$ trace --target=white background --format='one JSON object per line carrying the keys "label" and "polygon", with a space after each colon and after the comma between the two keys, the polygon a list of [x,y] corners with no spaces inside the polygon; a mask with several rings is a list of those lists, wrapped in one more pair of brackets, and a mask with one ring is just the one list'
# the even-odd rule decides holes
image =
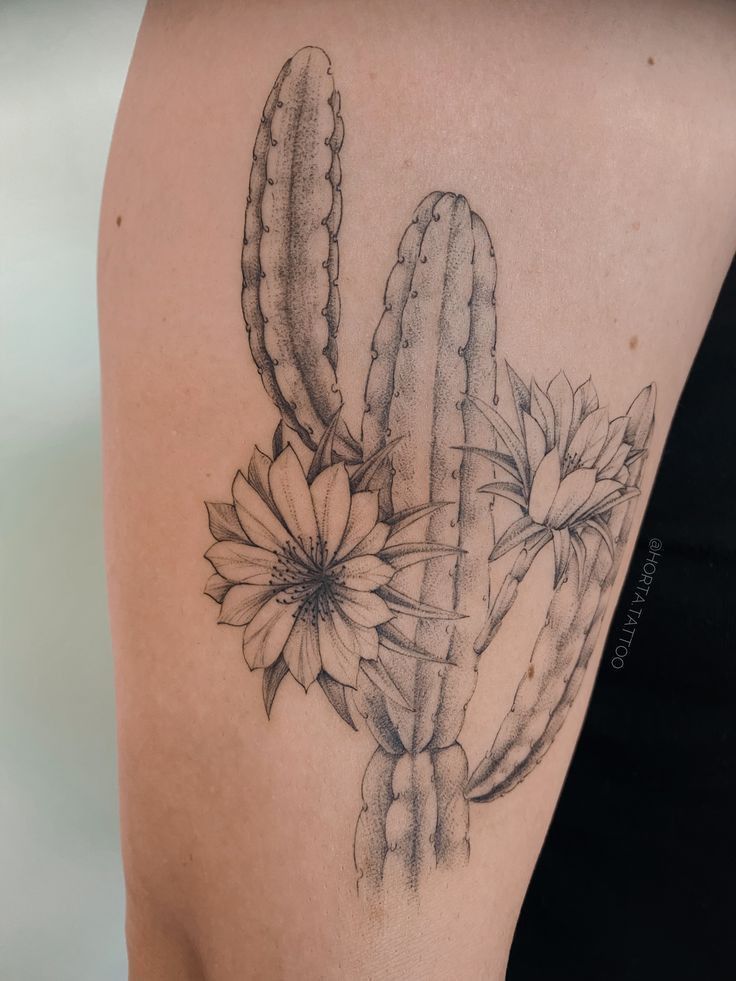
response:
{"label": "white background", "polygon": [[144,4],[141,0],[0,0],[0,518],[2,523],[0,605],[0,977],[5,981],[116,981],[126,976],[123,930],[124,902],[118,840],[112,669],[107,620],[102,547],[98,358],[95,280],[97,221],[104,169],[117,106]]}

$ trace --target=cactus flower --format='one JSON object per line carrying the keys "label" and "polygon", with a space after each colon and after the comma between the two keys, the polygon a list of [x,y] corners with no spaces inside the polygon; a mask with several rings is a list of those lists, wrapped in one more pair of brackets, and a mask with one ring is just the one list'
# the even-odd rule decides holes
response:
{"label": "cactus flower", "polygon": [[397,544],[392,540],[400,528],[378,520],[378,493],[370,491],[353,492],[345,463],[326,465],[309,484],[296,453],[289,445],[273,461],[256,448],[246,475],[238,472],[233,485],[233,504],[208,504],[211,530],[217,541],[205,554],[216,571],[207,584],[206,593],[221,604],[219,622],[244,627],[243,655],[251,669],[267,669],[283,656],[287,669],[306,690],[322,671],[339,684],[355,688],[362,661],[376,661],[379,654],[379,627],[400,613],[418,616],[444,613],[412,600],[388,585],[399,569],[449,551],[423,542]]}
{"label": "cactus flower", "polygon": [[607,409],[599,407],[596,391],[590,379],[573,391],[565,374],[560,372],[543,391],[533,379],[528,387],[511,368],[507,365],[519,427],[511,427],[495,409],[476,400],[476,404],[505,445],[508,453],[478,449],[509,475],[512,481],[497,481],[485,485],[478,490],[507,498],[520,506],[522,514],[498,540],[491,554],[492,561],[519,545],[537,550],[552,540],[555,560],[555,586],[564,577],[572,553],[576,554],[582,574],[586,552],[583,534],[587,529],[600,535],[612,555],[614,547],[606,518],[608,512],[638,494],[638,490],[627,486],[630,465],[639,455],[626,440],[629,418],[622,416],[609,421]]}

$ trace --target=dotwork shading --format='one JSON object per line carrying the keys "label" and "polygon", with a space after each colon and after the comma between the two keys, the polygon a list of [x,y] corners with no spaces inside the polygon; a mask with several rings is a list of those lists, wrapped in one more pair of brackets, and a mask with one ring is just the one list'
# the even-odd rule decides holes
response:
{"label": "dotwork shading", "polygon": [[[253,358],[267,393],[281,415],[268,454],[255,446],[246,469],[235,476],[231,501],[207,504],[213,544],[205,555],[214,568],[205,591],[220,606],[219,622],[243,629],[243,655],[251,670],[260,670],[266,715],[289,674],[307,691],[316,681],[327,703],[352,730],[365,725],[377,744],[365,772],[354,844],[359,893],[370,899],[387,889],[416,891],[434,870],[468,860],[470,804],[492,801],[513,789],[541,759],[562,725],[583,679],[632,522],[654,417],[655,387],[647,385],[624,414],[610,419],[590,379],[574,389],[563,371],[542,386],[505,365],[512,404],[499,407],[496,348],[496,258],[487,227],[461,194],[434,191],[420,202],[402,238],[385,290],[383,314],[373,336],[360,438],[343,421],[337,361],[340,314],[338,237],[342,211],[340,152],[345,131],[329,58],[321,49],[307,46],[285,63],[266,102],[254,146],[242,254],[242,307]],[[524,577],[545,550],[554,556],[548,612],[513,700],[483,759],[471,768],[459,739],[483,653],[493,648],[500,626],[521,595]],[[511,502],[514,517],[499,528],[496,501]]]}

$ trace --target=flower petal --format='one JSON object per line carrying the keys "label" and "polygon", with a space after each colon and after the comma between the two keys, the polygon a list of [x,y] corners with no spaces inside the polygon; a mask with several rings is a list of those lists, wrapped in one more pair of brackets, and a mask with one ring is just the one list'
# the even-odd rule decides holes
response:
{"label": "flower petal", "polygon": [[383,561],[375,555],[368,554],[354,557],[350,557],[334,568],[334,574],[337,578],[340,585],[358,591],[371,591],[389,582],[396,573],[396,569],[387,562]]}
{"label": "flower petal", "polygon": [[216,503],[206,502],[208,514],[210,532],[217,541],[230,540],[236,540],[241,541],[245,540],[245,535],[238,519],[235,507],[228,503]]}
{"label": "flower petal", "polygon": [[276,550],[289,542],[290,537],[287,530],[253,487],[248,482],[240,471],[236,476],[233,486],[233,496],[239,521],[247,537],[253,544],[269,550]]}
{"label": "flower petal", "polygon": [[340,463],[328,467],[321,471],[310,487],[319,538],[323,548],[324,561],[331,561],[340,547],[349,517],[351,506],[351,498],[348,474],[344,464]]}
{"label": "flower petal", "polygon": [[608,414],[606,408],[599,408],[586,417],[573,437],[564,458],[563,473],[568,474],[580,466],[586,467],[591,466],[600,452],[608,433]]}
{"label": "flower petal", "polygon": [[555,416],[551,401],[533,378],[530,389],[531,401],[530,412],[545,433],[546,449],[551,450],[555,442]]}
{"label": "flower petal", "polygon": [[619,472],[624,465],[629,451],[629,447],[627,443],[622,443],[610,461],[606,465],[599,467],[599,478],[603,479],[612,478],[616,478]]}
{"label": "flower petal", "polygon": [[350,503],[350,509],[341,542],[336,554],[338,559],[346,556],[371,532],[378,520],[378,493],[365,491],[353,494]]}
{"label": "flower petal", "polygon": [[504,498],[525,509],[527,502],[522,488],[519,484],[503,481],[497,481],[483,485],[478,488],[478,492],[485,493]]}
{"label": "flower petal", "polygon": [[204,593],[211,598],[220,604],[222,603],[227,592],[233,584],[218,574],[215,573],[208,578],[205,588]]}
{"label": "flower petal", "polygon": [[596,472],[594,468],[581,468],[570,474],[562,480],[557,493],[547,515],[547,522],[551,528],[558,528],[565,524],[590,498],[596,484]]}
{"label": "flower petal", "polygon": [[344,586],[337,586],[334,590],[335,599],[344,615],[355,624],[365,627],[374,627],[392,618],[393,614],[384,600],[373,592],[358,591]]}
{"label": "flower petal", "polygon": [[554,438],[562,458],[569,440],[573,409],[573,393],[571,385],[564,372],[560,371],[548,385],[547,394],[553,407],[555,424]]}
{"label": "flower petal", "polygon": [[219,574],[232,582],[269,584],[277,556],[271,551],[241,542],[231,541],[219,541],[205,553],[205,557],[210,561]]}
{"label": "flower petal", "polygon": [[545,433],[537,421],[528,413],[524,413],[522,418],[527,451],[531,476],[533,477],[546,453],[547,449]]}
{"label": "flower petal", "polygon": [[575,432],[585,418],[599,407],[599,403],[597,393],[591,379],[589,378],[575,390],[573,398],[573,412],[571,426],[571,434]]}
{"label": "flower petal", "polygon": [[626,417],[618,417],[611,421],[609,426],[607,435],[600,452],[595,462],[595,465],[599,472],[608,465],[621,446],[625,432],[627,420]]}
{"label": "flower petal", "polygon": [[249,464],[247,477],[249,482],[256,490],[265,502],[273,509],[275,509],[269,486],[269,470],[272,464],[272,459],[255,445]]}
{"label": "flower petal", "polygon": [[302,615],[298,617],[283,649],[283,657],[291,673],[306,691],[317,677],[322,667],[319,651],[318,629],[311,617]]}
{"label": "flower petal", "polygon": [[606,479],[596,481],[589,498],[571,515],[571,523],[579,521],[584,516],[596,510],[602,502],[623,489],[621,484],[613,480]]}
{"label": "flower petal", "polygon": [[[355,631],[345,633],[345,624],[338,612],[334,614],[320,617],[318,623],[319,651],[324,670],[336,681],[353,688],[357,688],[357,678],[360,665],[360,640]],[[349,642],[344,641],[345,636]],[[338,631],[342,631],[343,637]]]}
{"label": "flower petal", "polygon": [[536,523],[544,523],[550,508],[560,486],[560,459],[557,451],[554,447],[545,456],[540,463],[532,483],[529,501],[529,517]]}
{"label": "flower petal", "polygon": [[349,553],[349,557],[353,557],[368,554],[377,554],[382,550],[389,536],[391,530],[388,524],[379,521],[374,527]]}
{"label": "flower petal", "polygon": [[553,529],[552,533],[555,568],[554,577],[554,587],[556,588],[566,573],[570,557],[571,541],[570,531],[566,528]]}
{"label": "flower petal", "polygon": [[248,623],[269,600],[275,594],[272,587],[256,584],[236,584],[231,587],[223,599],[218,622],[239,626],[243,626]]}
{"label": "flower petal", "polygon": [[[251,669],[264,668],[273,663],[282,652],[295,623],[295,618],[299,610],[298,605],[286,601],[281,593],[276,593],[259,610],[247,626],[243,638],[243,656]],[[228,596],[236,590],[251,588],[247,586],[234,586]]]}
{"label": "flower petal", "polygon": [[314,555],[318,539],[318,529],[310,489],[300,462],[291,445],[287,446],[271,465],[269,473],[269,486],[273,500],[286,526],[294,538],[308,555]]}
{"label": "flower petal", "polygon": [[526,513],[510,525],[498,539],[489,557],[489,561],[494,561],[506,554],[518,545],[522,544],[532,537],[545,530],[544,526],[534,522]]}

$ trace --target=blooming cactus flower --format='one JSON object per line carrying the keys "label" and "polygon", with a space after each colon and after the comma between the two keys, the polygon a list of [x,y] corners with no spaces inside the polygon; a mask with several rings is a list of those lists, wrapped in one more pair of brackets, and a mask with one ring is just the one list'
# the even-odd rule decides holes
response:
{"label": "blooming cactus flower", "polygon": [[452,618],[454,614],[418,603],[389,585],[398,571],[406,566],[456,551],[422,542],[396,543],[398,532],[433,509],[431,504],[385,522],[378,520],[378,494],[369,490],[353,492],[345,463],[328,464],[309,482],[295,451],[289,445],[273,460],[256,448],[246,475],[238,472],[233,485],[233,504],[208,504],[211,530],[217,541],[205,554],[216,570],[205,591],[221,605],[219,622],[244,627],[243,654],[251,669],[268,669],[279,663],[307,690],[316,678],[326,675],[341,685],[356,688],[359,669],[374,661],[373,679],[377,677],[380,642],[421,657],[408,640],[392,626],[379,638],[379,629],[398,613]]}
{"label": "blooming cactus flower", "polygon": [[566,573],[572,550],[582,569],[585,559],[584,531],[589,530],[599,534],[612,554],[614,546],[606,518],[607,513],[639,493],[637,489],[627,487],[629,465],[640,455],[626,439],[630,421],[625,415],[609,421],[607,409],[599,407],[596,391],[590,379],[573,391],[565,373],[559,372],[544,392],[533,379],[528,387],[511,368],[507,366],[518,422],[518,429],[512,428],[492,406],[475,402],[505,445],[508,453],[475,448],[511,476],[512,481],[497,481],[483,486],[479,490],[506,498],[519,505],[523,513],[498,540],[490,556],[494,561],[518,545],[538,549],[551,540],[555,550],[555,586]]}

